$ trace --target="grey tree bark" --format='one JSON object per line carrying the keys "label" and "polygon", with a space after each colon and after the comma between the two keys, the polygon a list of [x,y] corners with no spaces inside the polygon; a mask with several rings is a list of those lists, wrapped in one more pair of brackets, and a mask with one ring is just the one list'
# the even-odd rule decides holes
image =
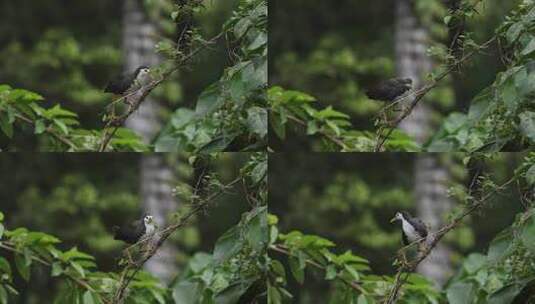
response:
{"label": "grey tree bark", "polygon": [[[131,71],[142,65],[154,66],[159,63],[159,58],[154,51],[156,28],[148,19],[139,0],[125,0],[123,10],[123,49],[125,60],[125,70]],[[168,215],[176,210],[177,204],[172,194],[173,171],[167,166],[162,156],[157,154],[142,155],[140,169],[141,195],[145,211],[153,216],[160,228],[164,226]],[[158,118],[159,106],[149,95],[143,102],[139,108],[126,122],[126,126],[142,136],[145,143],[150,143],[160,128],[161,124]],[[165,282],[169,282],[177,272],[175,260],[177,250],[167,241],[159,250],[157,254],[145,264],[145,269]]]}
{"label": "grey tree bark", "polygon": [[[436,154],[418,154],[415,163],[414,191],[416,203],[417,216],[428,225],[431,231],[437,231],[443,224],[443,215],[448,213],[453,208],[453,201],[447,196],[448,184],[450,180],[450,175],[448,169],[441,164]],[[433,281],[439,286],[443,286],[453,273],[453,269],[451,263],[451,248],[441,241],[433,250],[430,255],[418,266],[417,271]]]}
{"label": "grey tree bark", "polygon": [[[432,63],[426,52],[429,36],[425,28],[421,26],[415,13],[411,0],[396,0],[396,23],[395,44],[397,73],[399,77],[408,77],[413,79],[413,85],[416,90],[422,87],[424,81],[423,77],[432,70]],[[450,177],[447,169],[441,166],[435,155],[429,154],[419,154],[416,158],[415,165],[414,190],[416,202],[417,216],[430,226],[431,231],[437,230],[442,224],[442,216],[452,208],[452,203],[447,195],[448,181]],[[441,242],[433,251],[431,255],[419,265],[417,270],[440,286],[444,284],[452,272],[452,266],[450,261],[451,249]],[[419,103],[411,114],[400,124],[400,128],[413,137],[419,144],[423,144],[429,137],[431,109],[423,103]]]}

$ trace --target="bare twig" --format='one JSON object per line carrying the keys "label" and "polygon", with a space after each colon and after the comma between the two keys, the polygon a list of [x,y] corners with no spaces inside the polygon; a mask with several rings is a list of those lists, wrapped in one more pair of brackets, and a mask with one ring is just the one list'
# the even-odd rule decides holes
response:
{"label": "bare twig", "polygon": [[[380,128],[379,131],[377,143],[375,148],[375,152],[381,152],[385,143],[389,138],[393,132],[405,118],[409,116],[417,105],[423,98],[429,92],[438,85],[439,82],[452,72],[462,63],[469,59],[473,56],[489,46],[493,42],[497,39],[497,36],[493,36],[493,37],[460,59],[454,64],[453,64],[446,70],[440,74],[434,79],[420,89],[415,96],[414,100],[405,108],[400,116],[396,118],[393,122],[389,124],[388,129],[385,134],[384,132],[383,134],[384,128]],[[408,97],[403,97],[400,101],[407,98]]]}

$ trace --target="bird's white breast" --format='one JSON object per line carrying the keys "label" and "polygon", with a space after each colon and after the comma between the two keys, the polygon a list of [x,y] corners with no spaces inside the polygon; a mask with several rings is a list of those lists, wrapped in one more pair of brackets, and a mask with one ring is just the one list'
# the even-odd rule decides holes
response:
{"label": "bird's white breast", "polygon": [[145,235],[150,235],[154,233],[156,229],[156,226],[153,224],[149,224],[145,226],[147,227],[146,228]]}
{"label": "bird's white breast", "polygon": [[407,237],[410,242],[413,242],[421,238],[420,237],[420,236],[409,222],[405,220],[402,220],[402,228]]}

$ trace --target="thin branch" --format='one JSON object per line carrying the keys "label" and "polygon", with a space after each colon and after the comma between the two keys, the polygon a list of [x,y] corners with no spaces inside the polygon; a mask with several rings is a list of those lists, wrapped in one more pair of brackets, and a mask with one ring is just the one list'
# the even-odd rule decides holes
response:
{"label": "thin branch", "polygon": [[[394,131],[405,118],[409,116],[420,101],[434,88],[438,85],[438,83],[451,73],[461,64],[488,46],[497,39],[497,36],[493,36],[493,37],[460,59],[454,64],[451,65],[447,70],[443,72],[434,79],[427,84],[421,88],[415,96],[414,100],[403,110],[402,114],[391,123],[389,124],[387,133],[383,135],[383,127],[379,131],[377,144],[375,148],[375,152],[381,152],[384,145]],[[406,97],[400,100],[406,99]]]}
{"label": "thin branch", "polygon": [[[428,236],[428,240],[430,240],[419,254],[416,259],[409,263],[404,263],[399,267],[394,281],[394,285],[388,295],[384,303],[391,304],[395,303],[402,285],[406,282],[407,277],[404,279],[400,278],[402,273],[409,273],[415,270],[418,265],[425,259],[438,244],[441,239],[449,232],[454,229],[468,216],[485,205],[490,198],[515,181],[517,177],[515,176],[500,186],[495,187],[494,189],[476,201],[474,198],[474,203],[461,214],[455,218],[449,223],[434,233],[432,233]],[[410,246],[421,242],[423,240],[418,240],[409,245]]]}
{"label": "thin branch", "polygon": [[[163,244],[175,231],[184,226],[197,214],[204,210],[207,206],[211,204],[213,200],[222,194],[228,189],[232,187],[240,181],[242,177],[239,177],[224,186],[216,192],[200,202],[196,203],[194,208],[190,212],[183,216],[175,223],[170,225],[156,234],[160,236],[156,244],[150,248],[141,260],[133,264],[129,264],[123,269],[119,286],[113,298],[113,303],[122,303],[127,295],[126,290],[129,285],[147,261],[155,255],[158,250]],[[146,238],[135,244],[136,247],[143,243],[151,241],[151,238]]]}

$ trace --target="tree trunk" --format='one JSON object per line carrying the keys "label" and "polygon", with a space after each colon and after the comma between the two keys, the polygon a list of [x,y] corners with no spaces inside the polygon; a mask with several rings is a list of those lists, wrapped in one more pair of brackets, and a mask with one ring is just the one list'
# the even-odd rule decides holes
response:
{"label": "tree trunk", "polygon": [[[168,216],[176,210],[176,201],[172,194],[172,183],[174,180],[174,176],[173,172],[166,163],[162,156],[158,154],[146,155],[141,158],[141,194],[145,211],[153,216],[158,224],[160,229],[164,226]],[[151,273],[165,282],[170,282],[177,273],[176,261],[177,249],[168,241],[163,244],[155,255],[145,264],[145,268]]]}
{"label": "tree trunk", "polygon": [[[123,27],[123,50],[125,58],[125,71],[132,71],[141,65],[154,66],[158,64],[159,59],[154,50],[156,31],[155,27],[148,19],[139,0],[125,0],[124,4]],[[153,216],[160,228],[165,226],[168,215],[176,210],[176,202],[172,195],[173,172],[166,164],[162,156],[157,154],[142,156],[140,170],[141,194],[144,210]],[[126,122],[126,126],[142,136],[145,143],[149,144],[159,130],[161,125],[158,117],[159,107],[149,95],[143,102],[139,108]],[[175,262],[177,250],[167,241],[145,265],[146,270],[165,282],[169,282],[176,274],[177,270]]]}
{"label": "tree trunk", "polygon": [[[396,28],[395,43],[397,72],[399,77],[407,77],[413,80],[414,89],[417,90],[424,85],[424,76],[432,70],[432,63],[426,52],[428,40],[428,33],[420,24],[415,14],[411,0],[396,0]],[[417,156],[415,163],[415,182],[414,189],[417,214],[422,220],[430,226],[431,231],[437,230],[442,224],[442,216],[452,208],[452,203],[447,195],[449,173],[439,162],[435,155],[429,154],[422,154]],[[453,271],[450,261],[451,249],[443,243],[439,243],[430,256],[419,265],[418,272],[434,281],[437,285],[442,286]],[[423,103],[419,103],[410,115],[400,124],[400,128],[413,137],[419,144],[423,144],[429,137],[431,109]]]}
{"label": "tree trunk", "polygon": [[[419,22],[414,13],[412,2],[411,0],[396,0],[396,21],[395,42],[396,64],[397,73],[399,77],[410,78],[413,80],[413,88],[416,90],[422,87],[424,82],[423,77],[432,70],[431,61],[426,54],[428,35],[427,31],[419,25]],[[422,144],[427,140],[430,122],[430,109],[424,104],[420,102],[408,117],[400,123],[400,128],[413,137],[418,143]],[[407,100],[406,104],[412,101],[413,100]]]}
{"label": "tree trunk", "polygon": [[[448,170],[441,165],[436,154],[419,154],[416,159],[415,166],[414,190],[418,217],[428,225],[431,231],[436,231],[443,226],[443,215],[448,213],[452,208],[453,204],[447,193],[450,176]],[[452,273],[451,256],[451,249],[441,241],[433,250],[430,255],[418,266],[418,272],[435,282],[439,286],[443,286]]]}
{"label": "tree trunk", "polygon": [[[154,50],[154,46],[156,42],[154,38],[157,32],[155,27],[148,19],[141,5],[139,0],[125,0],[124,5],[123,28],[123,50],[125,58],[124,70],[130,72],[143,65],[151,67],[157,65],[160,60]],[[133,129],[136,133],[141,135],[145,143],[150,143],[160,128],[161,124],[158,118],[159,108],[158,104],[148,95],[137,111],[130,116],[126,122],[127,127]]]}

